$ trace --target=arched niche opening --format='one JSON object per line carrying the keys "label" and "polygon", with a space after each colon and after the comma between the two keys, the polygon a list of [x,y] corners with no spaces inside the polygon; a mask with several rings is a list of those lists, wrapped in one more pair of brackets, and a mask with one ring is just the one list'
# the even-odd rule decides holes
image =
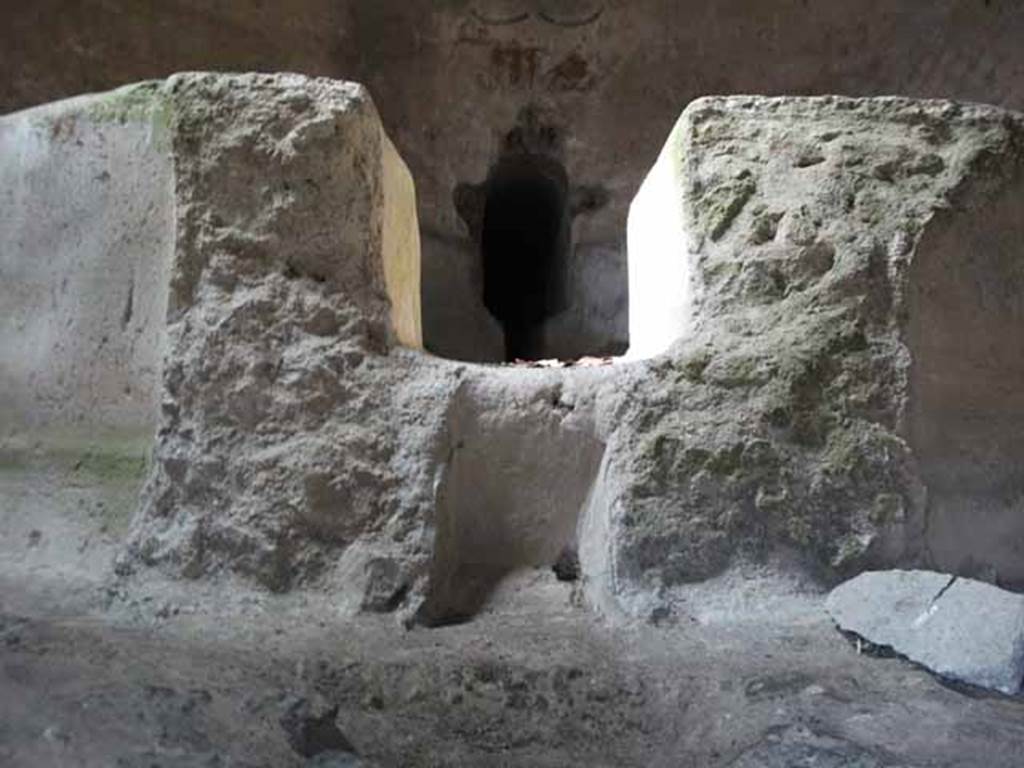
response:
{"label": "arched niche opening", "polygon": [[504,335],[504,356],[506,361],[538,359],[546,356],[543,328],[544,322],[568,307],[567,286],[571,237],[567,179],[563,170],[554,162],[540,156],[520,155],[504,159],[497,165],[486,183],[483,216],[479,240],[482,265],[484,306],[501,325]]}
{"label": "arched niche opening", "polygon": [[628,345],[628,288],[621,212],[609,204],[609,195],[602,185],[575,183],[560,159],[565,154],[554,142],[524,139],[513,131],[481,182],[458,182],[452,192],[452,204],[459,221],[459,232],[427,226],[423,232],[423,271],[422,294],[424,346],[429,352],[452,359],[491,363],[553,359],[571,361],[586,357],[606,358],[624,353]]}

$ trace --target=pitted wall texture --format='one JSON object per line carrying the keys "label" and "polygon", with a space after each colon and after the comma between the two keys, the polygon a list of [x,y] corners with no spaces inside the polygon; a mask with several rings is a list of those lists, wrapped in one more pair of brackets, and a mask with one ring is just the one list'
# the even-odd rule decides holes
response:
{"label": "pitted wall texture", "polygon": [[[1021,115],[983,106],[899,99],[711,97],[691,103],[677,124],[658,163],[671,165],[676,187],[664,195],[639,194],[634,213],[651,226],[652,251],[631,252],[632,270],[660,270],[668,240],[676,258],[688,260],[693,302],[692,316],[677,318],[679,336],[632,395],[620,434],[628,439],[619,471],[626,491],[611,503],[611,537],[620,551],[621,575],[662,585],[706,578],[745,550],[752,554],[772,541],[807,552],[833,573],[935,559],[934,537],[940,521],[949,550],[939,558],[947,569],[998,565],[1000,578],[1015,583],[1023,574],[1014,565],[1024,511],[1011,500],[1020,488],[1011,394],[1021,383],[1017,344],[1022,328],[1014,287],[1022,279],[1019,176],[1024,158]],[[994,519],[1016,532],[969,545]],[[972,500],[951,500],[948,485],[953,477],[974,479],[957,487]],[[657,185],[662,175],[655,169],[648,182]]]}

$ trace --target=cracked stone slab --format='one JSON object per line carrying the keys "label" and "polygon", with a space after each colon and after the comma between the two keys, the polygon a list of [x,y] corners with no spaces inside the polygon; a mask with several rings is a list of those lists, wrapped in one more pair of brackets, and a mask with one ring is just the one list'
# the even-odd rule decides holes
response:
{"label": "cracked stone slab", "polygon": [[1009,694],[1019,694],[1024,676],[1024,597],[982,582],[929,571],[907,571],[894,570],[864,573],[842,584],[830,593],[825,608],[842,630],[854,633],[877,645],[886,646],[944,677]]}

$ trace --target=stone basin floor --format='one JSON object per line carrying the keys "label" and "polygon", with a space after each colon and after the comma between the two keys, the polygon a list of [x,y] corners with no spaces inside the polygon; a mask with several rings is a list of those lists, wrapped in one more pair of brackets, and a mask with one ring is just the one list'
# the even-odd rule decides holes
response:
{"label": "stone basin floor", "polygon": [[1019,766],[1024,749],[1024,700],[950,687],[901,659],[863,655],[834,628],[823,609],[824,595],[767,566],[741,568],[694,588],[686,612],[661,625],[612,626],[580,605],[572,583],[559,582],[549,570],[524,571],[510,578],[472,622],[442,628],[405,630],[392,615],[347,617],[328,593],[309,591],[274,596],[231,581],[173,584],[144,571],[120,578],[111,571],[118,533],[110,498],[88,482],[75,482],[74,467],[4,467],[4,495],[0,503],[0,764],[14,768],[46,766],[302,766],[307,760],[292,750],[280,723],[282,709],[297,696],[338,706],[337,724],[369,766],[827,766]]}

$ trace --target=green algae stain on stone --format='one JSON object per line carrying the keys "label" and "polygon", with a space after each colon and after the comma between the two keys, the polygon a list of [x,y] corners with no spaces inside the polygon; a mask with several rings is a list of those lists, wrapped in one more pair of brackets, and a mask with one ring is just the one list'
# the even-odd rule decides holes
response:
{"label": "green algae stain on stone", "polygon": [[30,110],[28,119],[33,131],[53,144],[67,142],[80,137],[83,130],[90,126],[95,130],[101,126],[148,126],[149,132],[148,142],[161,151],[169,151],[173,110],[170,100],[165,96],[164,81],[154,80],[126,86],[108,92],[77,97]]}
{"label": "green algae stain on stone", "polygon": [[72,427],[52,427],[29,434],[24,434],[0,442],[0,475],[50,478],[45,482],[58,482],[66,489],[80,489],[96,496],[99,501],[101,532],[118,538],[126,533],[137,506],[139,495],[149,467],[152,436],[148,431],[100,429],[84,430]]}
{"label": "green algae stain on stone", "polygon": [[153,141],[161,149],[170,147],[170,139],[173,108],[164,91],[164,81],[154,80],[126,86],[91,98],[83,112],[84,116],[95,123],[111,123],[123,125],[131,123],[150,124]]}
{"label": "green algae stain on stone", "polygon": [[713,242],[722,237],[756,191],[756,182],[747,172],[742,172],[737,177],[716,184],[705,191],[698,204],[698,217]]}
{"label": "green algae stain on stone", "polygon": [[103,446],[98,446],[85,452],[69,469],[66,476],[71,483],[98,488],[105,501],[101,507],[102,530],[118,537],[127,532],[137,504],[138,494],[145,477],[148,466],[148,454],[139,452],[134,444],[124,450],[125,446],[115,446],[110,450]]}
{"label": "green algae stain on stone", "polygon": [[84,111],[87,117],[97,122],[115,122],[122,123],[148,119],[152,110],[162,99],[161,89],[163,81],[148,81],[127,86],[91,98]]}

